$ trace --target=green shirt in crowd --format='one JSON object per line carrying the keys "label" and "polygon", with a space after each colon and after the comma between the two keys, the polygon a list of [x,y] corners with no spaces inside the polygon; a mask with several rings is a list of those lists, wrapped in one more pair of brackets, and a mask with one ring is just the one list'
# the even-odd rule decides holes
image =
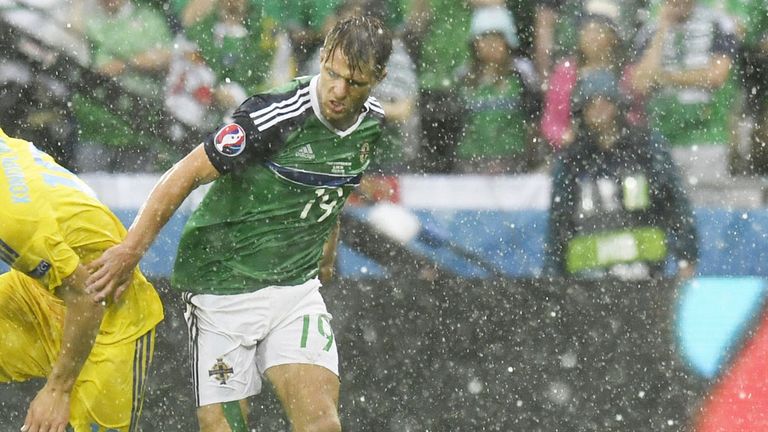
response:
{"label": "green shirt in crowd", "polygon": [[[658,88],[648,101],[649,124],[656,129],[674,146],[722,144],[730,141],[730,114],[738,89],[731,72],[731,76],[721,88],[711,89],[700,87],[683,87],[669,86]],[[717,13],[712,9],[697,5],[688,20],[674,27],[668,33],[663,46],[662,67],[667,70],[699,69],[706,67],[713,55],[726,55],[733,58],[736,51],[736,42],[733,32],[733,22]],[[650,25],[642,31],[639,37],[641,45],[647,46],[655,31],[655,25]]]}
{"label": "green shirt in crowd", "polygon": [[115,99],[109,99],[103,93],[105,89],[95,88],[90,93],[78,93],[73,100],[73,107],[80,131],[80,140],[108,146],[143,149],[148,148],[155,139],[149,130],[136,130],[122,117],[113,113],[105,103],[124,111],[130,106],[129,99],[132,95],[146,100],[145,125],[157,124],[158,114],[163,105],[163,97],[164,73],[149,73],[132,69],[131,60],[141,53],[160,48],[170,48],[172,37],[164,16],[158,11],[148,6],[137,4],[127,3],[115,16],[98,13],[89,14],[85,29],[86,37],[92,48],[92,67],[97,68],[113,60],[121,60],[127,63],[127,70],[117,80],[118,84],[130,94],[121,94]]}
{"label": "green shirt in crowd", "polygon": [[468,40],[471,12],[467,2],[452,0],[432,0],[432,22],[422,45],[421,56],[418,66],[421,88],[434,89],[448,89],[452,84],[455,70],[469,60],[469,44]]}
{"label": "green shirt in crowd", "polygon": [[457,151],[458,158],[465,160],[477,158],[493,158],[511,156],[522,153],[525,149],[527,141],[525,123],[525,116],[522,106],[522,81],[512,74],[508,79],[504,81],[502,87],[492,84],[482,84],[475,86],[462,86],[460,89],[466,109],[465,127]]}

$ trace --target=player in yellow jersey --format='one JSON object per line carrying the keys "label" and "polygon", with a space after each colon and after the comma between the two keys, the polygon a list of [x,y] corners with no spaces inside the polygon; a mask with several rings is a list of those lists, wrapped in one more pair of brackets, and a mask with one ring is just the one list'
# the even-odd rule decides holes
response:
{"label": "player in yellow jersey", "polygon": [[131,286],[122,297],[109,303],[97,303],[84,289],[88,275],[87,264],[124,238],[126,230],[114,214],[96,199],[92,191],[83,182],[29,142],[9,137],[0,129],[0,258],[11,266],[10,271],[0,275],[0,382],[19,381],[35,377],[47,377],[46,383],[30,404],[22,430],[28,432],[63,432],[68,424],[77,432],[126,432],[136,430],[142,402],[146,378],[153,351],[155,326],[163,319],[162,305],[156,291],[138,270],[134,272]]}

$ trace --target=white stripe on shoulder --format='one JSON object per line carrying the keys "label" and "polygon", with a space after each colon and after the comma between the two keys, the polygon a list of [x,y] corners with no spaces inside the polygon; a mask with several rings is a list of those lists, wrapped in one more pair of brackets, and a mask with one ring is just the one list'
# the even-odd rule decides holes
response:
{"label": "white stripe on shoulder", "polygon": [[300,115],[313,106],[311,103],[306,103],[301,106],[301,108],[295,111],[279,116],[267,123],[257,127],[260,132],[262,132],[278,123],[283,121]]}
{"label": "white stripe on shoulder", "polygon": [[288,113],[301,107],[307,103],[309,103],[310,97],[308,94],[298,99],[295,103],[278,109],[273,110],[268,113],[253,120],[255,125],[258,126],[279,115],[283,114]]}
{"label": "white stripe on shoulder", "polygon": [[380,105],[376,105],[368,101],[364,104],[371,110],[377,112],[382,115],[385,115],[385,113],[383,109]]}
{"label": "white stripe on shoulder", "polygon": [[253,112],[249,114],[251,118],[259,117],[265,114],[274,109],[277,109],[293,103],[297,101],[302,95],[309,93],[309,86],[304,86],[306,87],[300,89],[291,97],[287,99],[272,104],[265,108]]}
{"label": "white stripe on shoulder", "polygon": [[368,97],[367,102],[371,104],[373,106],[375,106],[383,110],[383,108],[379,102],[375,97],[371,96]]}

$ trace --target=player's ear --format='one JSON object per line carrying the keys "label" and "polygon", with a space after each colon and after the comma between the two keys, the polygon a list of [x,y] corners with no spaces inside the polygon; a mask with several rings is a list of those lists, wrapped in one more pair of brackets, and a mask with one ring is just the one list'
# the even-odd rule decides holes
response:
{"label": "player's ear", "polygon": [[379,74],[377,78],[376,84],[378,84],[384,80],[386,78],[387,74],[387,70],[385,67]]}

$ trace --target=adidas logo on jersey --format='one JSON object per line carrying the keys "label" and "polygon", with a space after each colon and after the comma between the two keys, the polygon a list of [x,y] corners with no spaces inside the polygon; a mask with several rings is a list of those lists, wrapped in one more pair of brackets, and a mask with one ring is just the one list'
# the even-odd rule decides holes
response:
{"label": "adidas logo on jersey", "polygon": [[308,144],[299,149],[295,154],[296,156],[304,159],[308,159],[310,160],[315,159],[315,155],[310,145]]}

